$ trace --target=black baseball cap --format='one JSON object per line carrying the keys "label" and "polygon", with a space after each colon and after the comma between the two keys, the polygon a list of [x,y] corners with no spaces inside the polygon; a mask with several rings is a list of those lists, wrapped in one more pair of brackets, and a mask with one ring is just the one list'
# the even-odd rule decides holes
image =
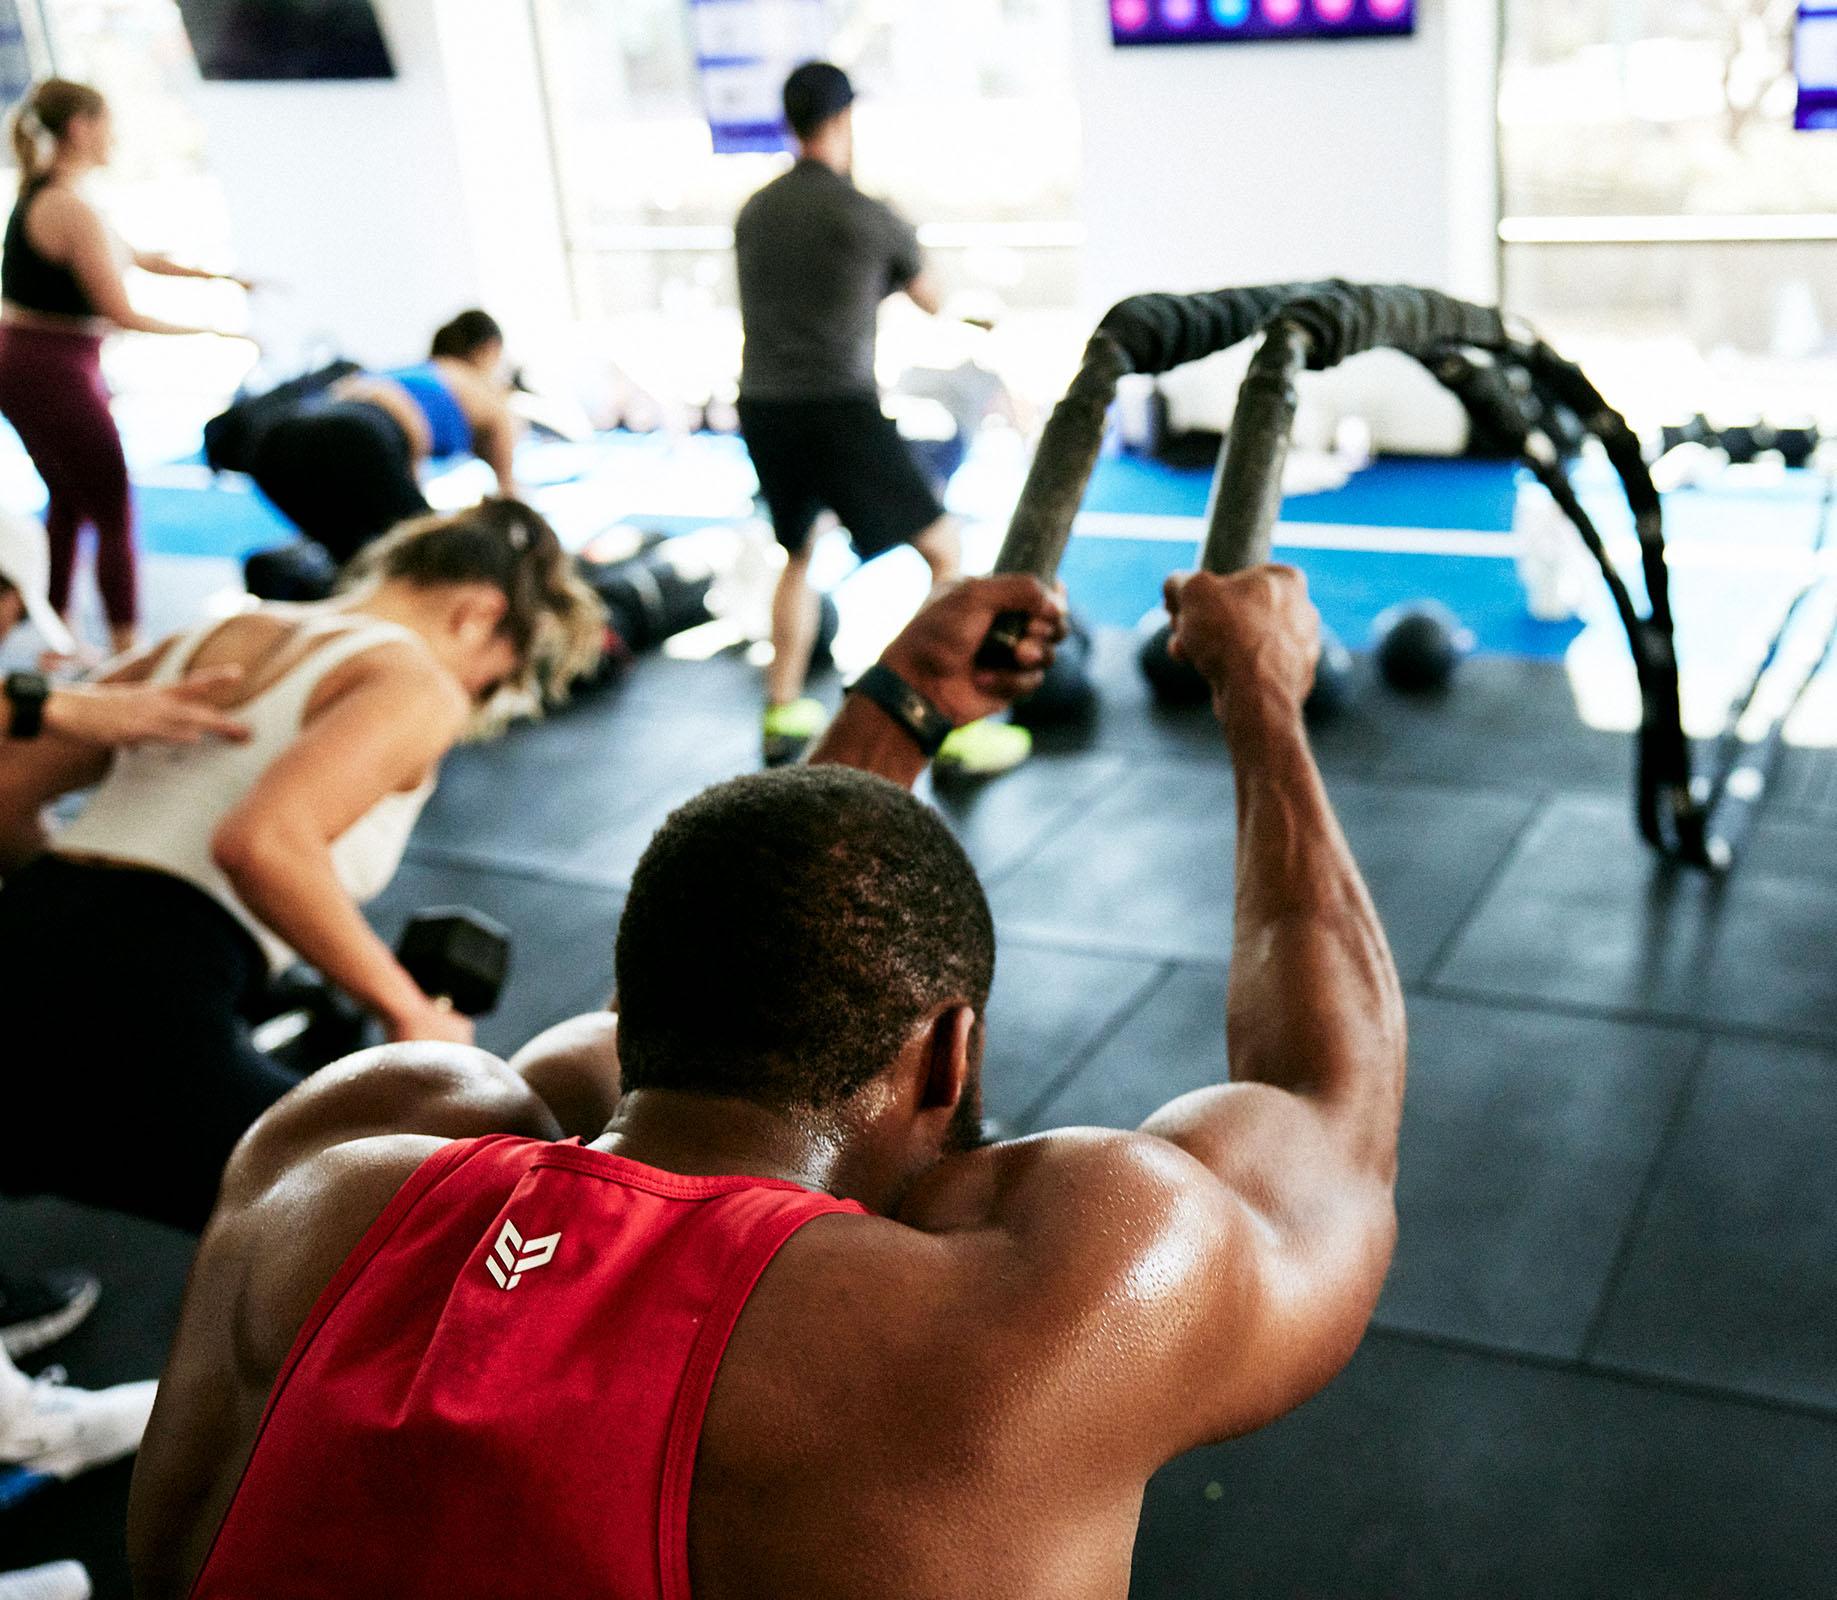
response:
{"label": "black baseball cap", "polygon": [[788,77],[783,88],[783,102],[787,121],[799,138],[807,138],[825,123],[850,106],[856,97],[848,76],[837,66],[824,61],[811,61],[798,66]]}

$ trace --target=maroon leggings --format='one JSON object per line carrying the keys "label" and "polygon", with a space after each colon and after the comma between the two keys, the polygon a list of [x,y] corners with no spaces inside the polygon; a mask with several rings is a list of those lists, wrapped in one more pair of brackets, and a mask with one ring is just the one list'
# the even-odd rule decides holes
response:
{"label": "maroon leggings", "polygon": [[100,369],[98,336],[0,323],[0,415],[12,424],[50,493],[45,521],[51,560],[49,600],[60,613],[68,610],[79,531],[86,522],[95,528],[97,581],[111,628],[132,627],[139,618],[128,470]]}

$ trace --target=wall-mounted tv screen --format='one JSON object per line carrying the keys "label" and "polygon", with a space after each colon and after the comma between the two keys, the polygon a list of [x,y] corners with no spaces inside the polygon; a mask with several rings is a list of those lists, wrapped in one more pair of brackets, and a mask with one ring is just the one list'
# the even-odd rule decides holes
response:
{"label": "wall-mounted tv screen", "polygon": [[179,0],[180,13],[204,79],[241,81],[390,79],[394,74],[392,60],[371,0]]}
{"label": "wall-mounted tv screen", "polygon": [[1837,129],[1837,0],[1805,0],[1799,5],[1794,50],[1795,72],[1799,83],[1795,125],[1802,130]]}
{"label": "wall-mounted tv screen", "polygon": [[1415,25],[1415,0],[1110,0],[1113,39],[1117,45],[1258,41],[1311,38],[1362,37],[1411,34]]}

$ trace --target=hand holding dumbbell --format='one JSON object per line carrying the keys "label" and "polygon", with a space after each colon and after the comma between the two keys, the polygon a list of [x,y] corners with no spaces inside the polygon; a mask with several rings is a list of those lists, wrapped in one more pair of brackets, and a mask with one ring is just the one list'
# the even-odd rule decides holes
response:
{"label": "hand holding dumbbell", "polygon": [[397,958],[428,1001],[414,1011],[386,1019],[390,1041],[430,1040],[469,1044],[474,1041],[474,1018],[494,1009],[508,971],[511,943],[507,929],[478,913],[461,908],[441,907],[417,913],[405,926],[396,948]]}
{"label": "hand holding dumbbell", "polygon": [[[494,1009],[508,970],[510,942],[507,930],[479,913],[458,908],[432,908],[410,917],[396,945],[396,956],[423,996],[420,1005],[383,1020],[389,1039],[471,1043],[474,1017]],[[311,969],[300,965],[277,979],[253,1029],[254,1045],[291,1071],[305,1074],[375,1042],[376,1022],[360,1005]]]}

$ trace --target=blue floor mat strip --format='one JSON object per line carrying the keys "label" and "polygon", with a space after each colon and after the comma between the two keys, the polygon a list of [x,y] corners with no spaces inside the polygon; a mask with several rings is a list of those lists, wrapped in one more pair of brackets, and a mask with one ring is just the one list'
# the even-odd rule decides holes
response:
{"label": "blue floor mat strip", "polygon": [[[1510,462],[1387,458],[1377,460],[1336,491],[1288,497],[1282,508],[1283,519],[1300,522],[1496,531],[1511,530],[1519,469]],[[1184,469],[1127,455],[1099,460],[1083,507],[1088,512],[1198,517],[1204,514],[1212,474],[1209,469]]]}
{"label": "blue floor mat strip", "polygon": [[[1560,657],[1580,630],[1580,624],[1542,625],[1526,615],[1522,587],[1511,559],[1285,548],[1278,542],[1276,555],[1303,568],[1326,625],[1351,647],[1364,648],[1377,614],[1402,601],[1432,596],[1451,606],[1475,632],[1481,650],[1535,657]],[[1379,459],[1336,491],[1287,497],[1280,512],[1285,522],[1510,533],[1520,472],[1511,462]],[[1162,581],[1169,572],[1193,565],[1193,549],[1178,543],[1082,535],[1072,541],[1061,570],[1076,609],[1094,623],[1129,626],[1159,602]],[[1197,518],[1203,516],[1212,473],[1128,457],[1100,460],[1085,502],[1085,511]]]}
{"label": "blue floor mat strip", "polygon": [[298,536],[290,524],[254,490],[227,482],[222,485],[198,489],[137,486],[134,494],[140,545],[149,554],[243,559],[250,553],[291,541]]}
{"label": "blue floor mat strip", "polygon": [[[1376,615],[1400,601],[1432,596],[1450,606],[1476,634],[1479,650],[1529,657],[1559,659],[1582,628],[1579,623],[1541,624],[1526,615],[1521,584],[1511,559],[1286,548],[1278,544],[1275,555],[1298,566],[1307,574],[1311,593],[1325,624],[1352,648],[1366,648]],[[1131,626],[1160,602],[1163,581],[1170,572],[1193,566],[1192,550],[1170,542],[1082,536],[1072,541],[1061,569],[1075,611],[1093,624]]]}

